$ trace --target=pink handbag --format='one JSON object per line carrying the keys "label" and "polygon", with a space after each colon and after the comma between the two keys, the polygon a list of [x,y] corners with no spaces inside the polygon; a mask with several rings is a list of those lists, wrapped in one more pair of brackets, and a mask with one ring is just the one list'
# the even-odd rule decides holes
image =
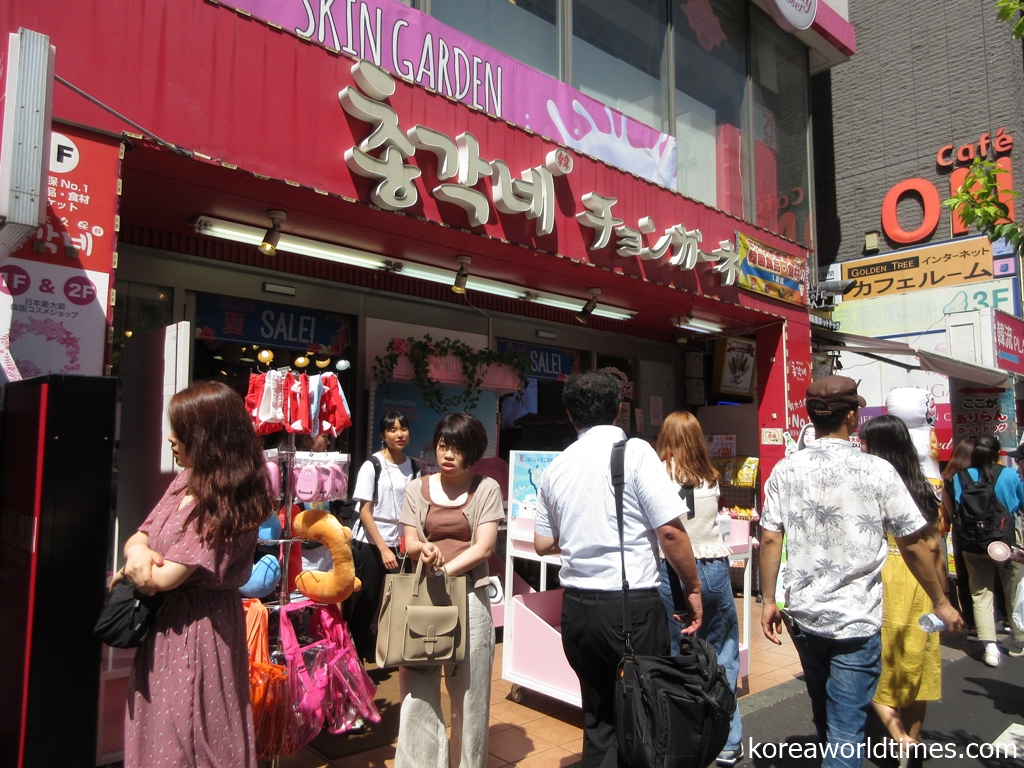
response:
{"label": "pink handbag", "polygon": [[[348,732],[360,719],[377,724],[382,719],[373,701],[376,689],[363,668],[337,605],[301,601],[281,607],[281,640],[288,670],[294,717],[290,727],[290,744],[298,747],[312,740],[325,725],[332,734]],[[309,619],[309,635],[315,641],[307,646],[299,646],[290,614],[312,607]]]}
{"label": "pink handbag", "polygon": [[311,630],[321,637],[328,638],[333,645],[333,654],[329,664],[333,686],[331,700],[325,703],[325,723],[329,731],[334,734],[348,732],[360,719],[379,724],[381,717],[374,701],[375,687],[365,671],[337,605],[329,604],[316,607],[311,622]]}
{"label": "pink handbag", "polygon": [[[298,601],[280,607],[280,637],[288,674],[288,685],[292,711],[288,726],[287,745],[293,751],[306,744],[318,735],[324,726],[325,705],[331,686],[331,677],[328,667],[328,661],[334,647],[330,641],[318,640],[304,647],[299,645],[291,616],[315,605],[310,601]],[[291,750],[282,754],[292,754]]]}

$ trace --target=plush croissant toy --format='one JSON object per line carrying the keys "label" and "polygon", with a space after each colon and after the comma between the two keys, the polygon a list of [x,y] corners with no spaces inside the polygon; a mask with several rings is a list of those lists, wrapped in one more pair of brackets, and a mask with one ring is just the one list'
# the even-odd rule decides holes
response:
{"label": "plush croissant toy", "polygon": [[351,530],[340,523],[334,516],[323,510],[308,509],[294,516],[292,523],[293,533],[296,537],[317,540],[328,548],[333,560],[333,567],[330,572],[318,571],[302,571],[295,579],[296,588],[305,596],[319,603],[340,603],[361,589],[361,581],[356,577],[354,563],[349,543],[352,536]]}

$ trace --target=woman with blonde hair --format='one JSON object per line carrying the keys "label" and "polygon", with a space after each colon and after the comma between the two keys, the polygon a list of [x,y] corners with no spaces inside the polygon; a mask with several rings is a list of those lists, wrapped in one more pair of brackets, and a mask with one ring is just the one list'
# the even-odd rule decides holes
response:
{"label": "woman with blonde hair", "polygon": [[[703,621],[696,635],[715,647],[719,663],[725,668],[730,685],[735,689],[739,668],[739,627],[729,572],[730,549],[719,532],[717,521],[720,491],[719,486],[720,475],[711,462],[700,423],[691,413],[676,410],[665,418],[655,446],[666,470],[690,508],[682,522],[691,542],[702,585]],[[681,625],[675,617],[675,605],[668,562],[661,560],[661,595],[668,614],[672,653],[678,653]],[[716,760],[716,765],[728,768],[743,758],[741,717],[738,706],[733,715],[726,745]]]}

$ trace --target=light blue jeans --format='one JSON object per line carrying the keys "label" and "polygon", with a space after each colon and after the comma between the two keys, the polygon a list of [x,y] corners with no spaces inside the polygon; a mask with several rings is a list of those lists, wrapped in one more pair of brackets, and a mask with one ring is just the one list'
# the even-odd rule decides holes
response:
{"label": "light blue jeans", "polygon": [[[735,692],[739,668],[739,624],[734,602],[727,558],[697,560],[698,574],[702,583],[703,620],[697,635],[715,648],[718,663],[725,668],[728,681]],[[681,624],[673,618],[673,603],[668,576],[668,563],[662,559],[660,595],[667,611],[672,655],[678,655]],[[728,739],[725,749],[737,749],[742,743],[742,727],[740,711],[738,705],[732,717]]]}
{"label": "light blue jeans", "polygon": [[834,639],[805,632],[794,624],[791,633],[803,667],[806,687],[811,700],[813,720],[820,740],[826,746],[821,768],[861,768],[864,755],[862,748],[865,724],[881,671],[881,635],[877,634],[866,638]]}

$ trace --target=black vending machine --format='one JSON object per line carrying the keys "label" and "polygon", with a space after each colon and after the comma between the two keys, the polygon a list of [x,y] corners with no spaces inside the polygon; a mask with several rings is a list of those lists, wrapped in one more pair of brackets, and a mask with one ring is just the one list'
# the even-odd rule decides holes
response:
{"label": "black vending machine", "polygon": [[6,384],[0,423],[0,624],[0,655],[7,669],[0,698],[0,768],[91,768],[95,765],[101,643],[91,633],[104,599],[110,532],[116,384],[113,378],[51,375]]}

